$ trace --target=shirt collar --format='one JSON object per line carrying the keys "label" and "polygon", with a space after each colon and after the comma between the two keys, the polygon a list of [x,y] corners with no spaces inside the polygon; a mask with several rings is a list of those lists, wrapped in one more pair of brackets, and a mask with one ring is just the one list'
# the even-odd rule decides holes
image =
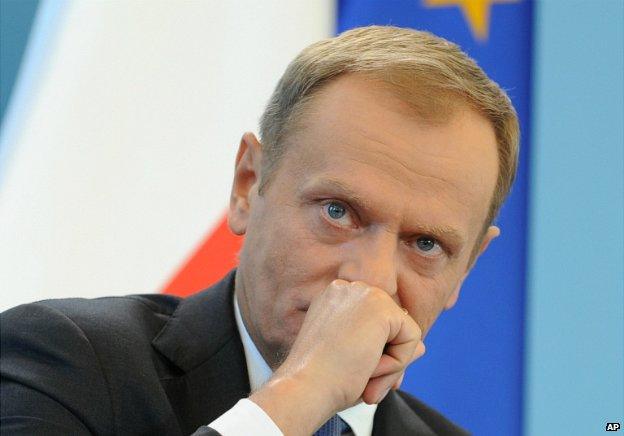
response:
{"label": "shirt collar", "polygon": [[[258,390],[262,385],[268,381],[272,374],[271,369],[263,358],[250,336],[244,324],[235,295],[234,296],[235,321],[241,337],[248,371],[251,392]],[[369,405],[363,402],[337,413],[351,428],[355,436],[370,436],[372,432],[374,416],[377,405]]]}

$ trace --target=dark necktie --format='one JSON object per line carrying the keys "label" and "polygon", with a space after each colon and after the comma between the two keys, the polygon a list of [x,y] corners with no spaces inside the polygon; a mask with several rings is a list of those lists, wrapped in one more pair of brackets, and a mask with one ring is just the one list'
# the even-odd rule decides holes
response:
{"label": "dark necktie", "polygon": [[347,423],[342,420],[338,415],[335,415],[331,418],[321,427],[314,434],[314,436],[339,436],[350,428]]}

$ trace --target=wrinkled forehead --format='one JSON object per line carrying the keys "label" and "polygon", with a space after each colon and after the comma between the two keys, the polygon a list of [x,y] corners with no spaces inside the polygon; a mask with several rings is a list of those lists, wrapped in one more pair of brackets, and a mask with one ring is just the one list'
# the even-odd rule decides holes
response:
{"label": "wrinkled forehead", "polygon": [[496,181],[498,163],[494,131],[489,121],[465,105],[459,105],[446,116],[446,121],[423,119],[415,115],[410,106],[398,98],[386,88],[365,78],[347,77],[330,84],[310,104],[296,131],[291,134],[285,158],[289,161],[288,167],[297,181],[318,177],[342,178],[345,184],[353,185],[367,196],[379,195],[391,198],[401,197],[401,203],[413,201],[427,202],[429,207],[444,202],[453,214],[471,218],[481,225],[485,219]]}

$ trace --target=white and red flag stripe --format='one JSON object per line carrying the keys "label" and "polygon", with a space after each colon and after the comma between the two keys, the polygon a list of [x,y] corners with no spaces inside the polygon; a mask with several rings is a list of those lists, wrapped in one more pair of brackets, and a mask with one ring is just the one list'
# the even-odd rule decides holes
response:
{"label": "white and red flag stripe", "polygon": [[240,240],[229,234],[223,220],[228,202],[237,146],[244,131],[256,131],[258,120],[274,86],[289,61],[305,46],[334,32],[334,10],[332,1],[294,2],[277,0],[224,2],[120,2],[44,1],[40,4],[2,130],[2,155],[0,181],[0,272],[2,292],[0,311],[24,302],[50,298],[78,296],[84,297],[161,291],[186,295],[210,284],[235,264]]}

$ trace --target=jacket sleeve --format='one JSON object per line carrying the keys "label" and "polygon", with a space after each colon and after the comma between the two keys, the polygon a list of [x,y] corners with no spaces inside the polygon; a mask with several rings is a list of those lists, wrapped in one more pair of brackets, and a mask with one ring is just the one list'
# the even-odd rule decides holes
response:
{"label": "jacket sleeve", "polygon": [[0,424],[3,433],[21,435],[65,435],[110,434],[115,425],[106,381],[96,354],[87,337],[77,324],[62,311],[45,303],[35,303],[17,307],[0,314],[1,355],[0,360]]}
{"label": "jacket sleeve", "polygon": [[223,435],[212,428],[208,426],[203,426],[199,428],[190,436],[223,436]]}

